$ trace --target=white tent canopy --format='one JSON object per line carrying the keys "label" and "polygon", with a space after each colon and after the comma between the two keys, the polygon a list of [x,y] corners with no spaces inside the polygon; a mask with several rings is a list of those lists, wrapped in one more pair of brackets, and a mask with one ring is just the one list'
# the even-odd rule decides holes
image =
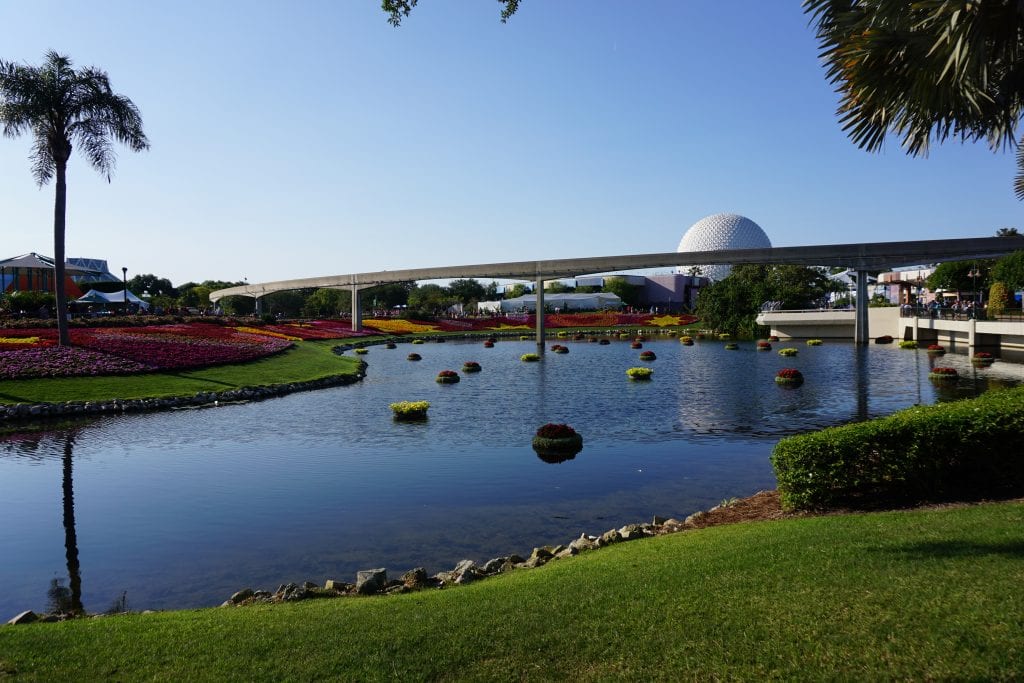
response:
{"label": "white tent canopy", "polygon": [[[594,293],[557,293],[545,294],[544,299],[545,307],[549,309],[559,309],[560,311],[618,309],[622,307],[622,300],[616,294],[601,292]],[[532,293],[515,298],[490,302],[480,302],[477,307],[483,311],[497,312],[536,311],[536,296]]]}
{"label": "white tent canopy", "polygon": [[[79,303],[120,304],[124,303],[124,291],[120,290],[116,292],[110,293],[101,292],[97,290],[91,290],[75,301]],[[149,304],[138,297],[132,292],[128,291],[127,296],[129,303],[138,305],[145,309],[149,309]]]}

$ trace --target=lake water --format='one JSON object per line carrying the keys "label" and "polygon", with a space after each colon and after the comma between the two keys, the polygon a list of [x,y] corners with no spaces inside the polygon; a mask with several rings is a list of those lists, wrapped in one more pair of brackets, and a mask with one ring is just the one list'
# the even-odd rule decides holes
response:
{"label": "lake water", "polygon": [[[976,371],[965,356],[948,355],[937,362],[960,369],[962,377],[954,387],[938,388],[926,379],[931,360],[923,351],[833,343],[800,349],[795,359],[757,350],[749,341],[733,352],[710,340],[688,347],[668,338],[644,343],[659,358],[644,364],[626,340],[607,345],[559,340],[571,353],[547,353],[541,363],[521,363],[520,354],[536,350],[532,342],[502,341],[489,350],[478,341],[371,347],[367,379],[359,384],[247,404],[97,419],[65,428],[0,435],[0,617],[5,619],[25,609],[45,610],[51,578],[68,583],[68,545],[77,557],[85,609],[99,613],[124,596],[131,610],[213,606],[244,586],[274,590],[279,584],[331,578],[352,581],[357,570],[385,566],[394,577],[417,565],[436,573],[468,558],[479,562],[592,533],[661,515],[678,517],[775,485],[768,455],[781,436],[886,414],[906,406],[975,395],[995,385],[1012,385],[1024,381],[1024,366],[1003,363]],[[573,459],[552,465],[540,459],[529,446],[535,429],[546,422],[568,422],[584,436],[584,450]],[[421,398],[432,402],[427,422],[394,423],[388,403]],[[465,360],[478,360],[484,369],[451,386],[433,381],[440,369],[459,370]],[[772,378],[781,367],[799,367],[807,381],[797,389],[778,388]],[[641,364],[655,369],[651,382],[629,382],[624,370]],[[422,362],[406,361],[409,352],[422,354]]]}

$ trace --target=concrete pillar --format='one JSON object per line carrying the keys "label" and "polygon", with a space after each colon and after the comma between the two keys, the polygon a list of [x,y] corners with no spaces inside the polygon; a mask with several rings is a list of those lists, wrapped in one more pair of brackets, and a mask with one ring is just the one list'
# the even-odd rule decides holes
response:
{"label": "concrete pillar", "polygon": [[[976,339],[976,319],[972,316],[969,321],[968,334],[968,352],[972,357],[975,351]],[[952,338],[953,333],[951,330],[950,334]]]}
{"label": "concrete pillar", "polygon": [[263,306],[262,302],[261,297],[257,296],[253,298],[255,299],[254,308],[254,314],[258,317],[262,315],[263,311]]}
{"label": "concrete pillar", "polygon": [[919,340],[919,318],[915,309],[914,313],[912,333],[913,332],[912,338],[915,342]]}
{"label": "concrete pillar", "polygon": [[535,284],[536,300],[536,342],[539,352],[543,353],[545,345],[544,308],[544,282],[542,278],[538,277]]}
{"label": "concrete pillar", "polygon": [[360,301],[359,291],[359,287],[355,285],[351,286],[351,303],[352,307],[351,312],[351,320],[352,326],[351,328],[353,332],[358,332],[362,331],[362,321]]}
{"label": "concrete pillar", "polygon": [[856,298],[855,333],[855,344],[865,344],[869,343],[868,315],[868,305],[867,284],[868,272],[859,269],[856,273],[857,283]]}

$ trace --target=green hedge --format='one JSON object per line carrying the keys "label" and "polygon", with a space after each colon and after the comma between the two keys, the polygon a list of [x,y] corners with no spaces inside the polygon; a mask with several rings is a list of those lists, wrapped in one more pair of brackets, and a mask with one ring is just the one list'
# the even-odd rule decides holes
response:
{"label": "green hedge", "polygon": [[783,505],[788,509],[821,509],[839,507],[876,507],[882,505],[1020,495],[1024,492],[1024,387],[1007,390],[993,390],[975,399],[905,409],[887,417],[787,438],[778,442],[771,457]]}

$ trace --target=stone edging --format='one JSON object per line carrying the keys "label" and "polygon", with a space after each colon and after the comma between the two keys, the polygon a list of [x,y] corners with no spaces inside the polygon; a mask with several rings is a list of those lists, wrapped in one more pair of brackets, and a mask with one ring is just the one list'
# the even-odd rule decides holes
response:
{"label": "stone edging", "polygon": [[364,379],[367,365],[361,361],[356,372],[329,376],[314,380],[260,386],[246,387],[216,392],[199,392],[191,396],[131,399],[113,399],[102,401],[78,401],[47,403],[24,403],[0,405],[0,424],[49,418],[147,412],[163,410],[210,407],[225,403],[235,403],[262,400],[298,392],[351,384]]}

